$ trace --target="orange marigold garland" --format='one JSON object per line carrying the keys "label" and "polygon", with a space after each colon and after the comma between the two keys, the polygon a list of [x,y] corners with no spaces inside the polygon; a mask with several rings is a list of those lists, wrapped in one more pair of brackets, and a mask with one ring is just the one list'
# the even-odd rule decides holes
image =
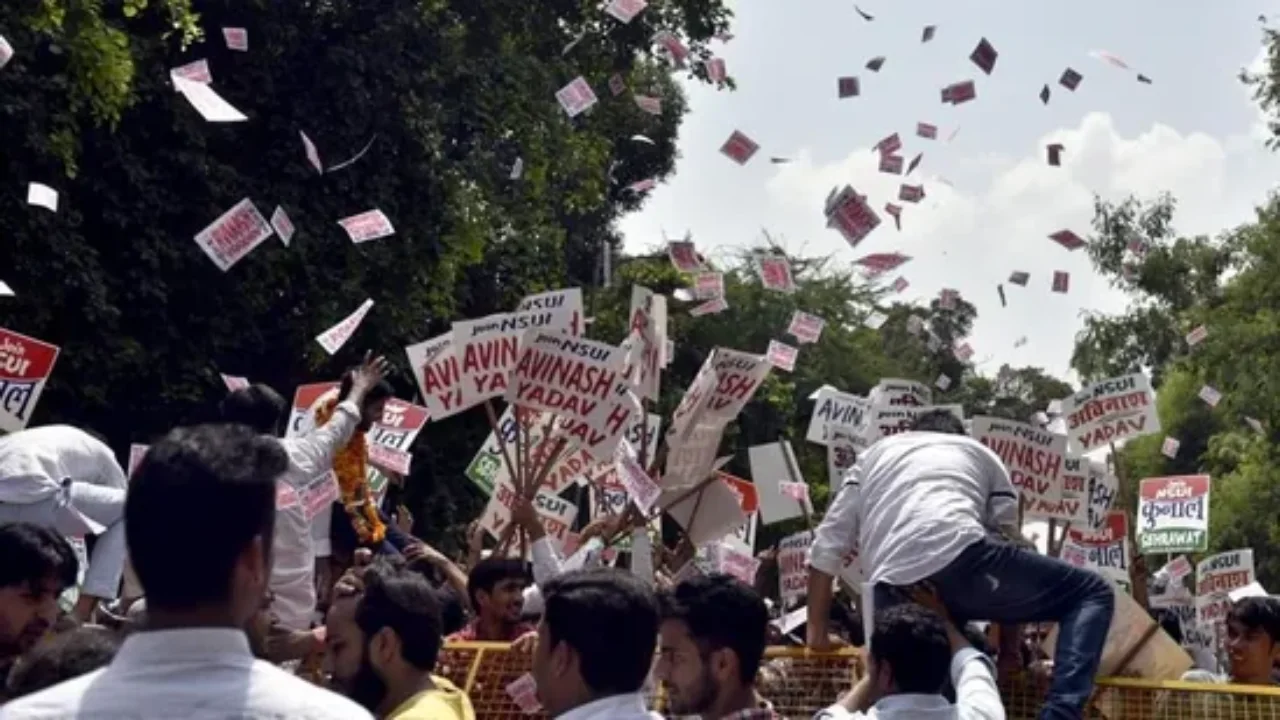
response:
{"label": "orange marigold garland", "polygon": [[[362,545],[375,545],[384,541],[386,528],[381,519],[376,505],[370,495],[366,473],[367,441],[365,432],[357,431],[335,457],[333,468],[339,483],[341,502]],[[335,413],[338,401],[335,396],[318,405],[315,413],[316,425],[321,426],[328,422]]]}

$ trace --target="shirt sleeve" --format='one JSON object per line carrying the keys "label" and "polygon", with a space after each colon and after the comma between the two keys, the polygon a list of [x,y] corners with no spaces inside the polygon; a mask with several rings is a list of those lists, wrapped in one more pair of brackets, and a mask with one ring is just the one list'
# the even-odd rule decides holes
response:
{"label": "shirt sleeve", "polygon": [[333,415],[328,422],[299,436],[282,441],[288,451],[291,467],[290,478],[296,483],[306,484],[332,469],[335,456],[350,440],[359,421],[360,411],[352,401],[344,401],[338,405]]}
{"label": "shirt sleeve", "polygon": [[993,667],[990,659],[972,647],[967,647],[958,651],[953,657],[951,664],[951,676],[956,695],[955,709],[958,720],[1005,720],[1006,714],[995,680]]}
{"label": "shirt sleeve", "polygon": [[860,487],[864,464],[860,458],[846,474],[842,486],[817,529],[808,554],[808,562],[810,567],[832,576],[840,575],[843,565],[843,558],[854,545],[857,539],[859,529],[858,514],[860,503]]}
{"label": "shirt sleeve", "polygon": [[531,546],[533,573],[535,583],[539,586],[544,585],[562,572],[562,561],[558,553],[552,545],[550,539],[545,536],[533,542]]}
{"label": "shirt sleeve", "polygon": [[997,528],[1016,528],[1018,524],[1019,493],[1013,485],[1006,467],[997,457],[992,454],[988,456],[990,468],[986,474],[989,483],[986,508],[988,520],[987,525]]}

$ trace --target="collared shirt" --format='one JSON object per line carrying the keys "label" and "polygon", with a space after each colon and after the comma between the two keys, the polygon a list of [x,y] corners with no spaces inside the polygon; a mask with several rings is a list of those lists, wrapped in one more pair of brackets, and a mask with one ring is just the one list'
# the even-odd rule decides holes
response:
{"label": "collared shirt", "polygon": [[455,686],[448,679],[432,675],[435,688],[418,693],[407,700],[386,716],[388,720],[476,720],[476,716],[471,702],[467,695]]}
{"label": "collared shirt", "polygon": [[602,698],[572,709],[557,716],[555,720],[662,720],[662,715],[647,710],[644,698],[639,692]]}
{"label": "collared shirt", "polygon": [[43,501],[55,495],[61,489],[63,480],[122,489],[127,488],[127,477],[109,447],[84,431],[68,425],[47,425],[20,431],[0,438],[0,503],[27,504]]}
{"label": "collared shirt", "polygon": [[[274,597],[271,611],[280,624],[290,629],[303,630],[309,627],[316,604],[314,581],[315,550],[310,522],[306,516],[301,498],[296,502],[277,509],[273,545],[273,563],[270,588]],[[359,422],[360,410],[352,401],[342,402],[328,423],[297,436],[280,441],[289,458],[289,468],[277,481],[277,486],[286,485],[300,496],[308,486],[332,469],[334,456],[349,440]],[[327,513],[328,507],[320,512]]]}
{"label": "collared shirt", "polygon": [[810,566],[830,575],[839,575],[843,557],[858,542],[862,569],[869,584],[909,585],[928,578],[951,564],[965,548],[986,536],[988,528],[1016,525],[1018,497],[1000,457],[976,440],[964,435],[918,432],[908,432],[881,439],[862,454],[846,475],[843,487],[816,532],[809,553]]}
{"label": "collared shirt", "polygon": [[0,707],[0,720],[63,720],[74,717],[89,720],[339,720],[371,720],[372,715],[352,701],[311,684],[251,655],[246,634],[230,628],[192,628],[135,633],[127,638],[110,665]]}
{"label": "collared shirt", "polygon": [[815,720],[1004,720],[1006,715],[995,680],[994,669],[990,659],[970,646],[958,651],[952,658],[950,669],[952,681],[956,691],[956,704],[952,704],[939,694],[898,694],[882,698],[866,713],[853,713],[837,704],[813,716]]}

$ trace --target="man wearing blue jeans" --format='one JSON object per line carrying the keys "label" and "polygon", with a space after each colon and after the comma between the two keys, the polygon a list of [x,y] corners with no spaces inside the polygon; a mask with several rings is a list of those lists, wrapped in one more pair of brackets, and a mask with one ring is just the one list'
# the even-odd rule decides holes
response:
{"label": "man wearing blue jeans", "polygon": [[872,600],[876,613],[905,600],[905,589],[924,582],[932,586],[956,621],[988,620],[1004,624],[1055,622],[1060,626],[1052,681],[1040,719],[1081,718],[1090,695],[1113,613],[1115,592],[1102,577],[993,536],[993,532],[1017,538],[1018,495],[999,456],[965,434],[962,423],[946,410],[920,415],[911,431],[879,440],[858,458],[817,531],[810,551],[808,644],[817,651],[829,647],[826,623],[832,595],[832,578],[840,573],[844,556],[856,546],[865,578],[874,589]]}

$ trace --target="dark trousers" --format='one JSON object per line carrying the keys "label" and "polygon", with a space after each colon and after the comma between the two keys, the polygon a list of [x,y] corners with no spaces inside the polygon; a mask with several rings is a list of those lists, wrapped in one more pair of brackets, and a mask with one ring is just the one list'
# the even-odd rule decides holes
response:
{"label": "dark trousers", "polygon": [[[1111,585],[1098,574],[1002,541],[985,539],[966,548],[957,559],[930,579],[955,621],[986,620],[1004,624],[1055,622],[1059,626],[1052,683],[1039,716],[1041,720],[1060,720],[1081,718],[1090,696],[1113,615],[1115,599]],[[905,598],[899,590],[883,584],[875,586],[875,610],[902,603]]]}

